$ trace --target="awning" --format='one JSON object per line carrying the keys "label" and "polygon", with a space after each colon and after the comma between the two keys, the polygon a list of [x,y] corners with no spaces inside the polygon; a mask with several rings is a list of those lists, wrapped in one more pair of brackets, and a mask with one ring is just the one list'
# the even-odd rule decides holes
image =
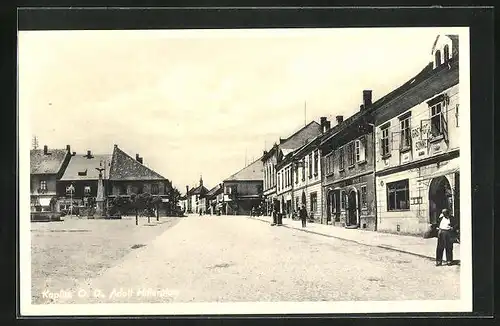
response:
{"label": "awning", "polygon": [[432,179],[436,177],[443,176],[450,174],[455,174],[453,173],[459,172],[459,168],[452,168],[454,169],[443,170],[439,171],[439,170],[434,172],[434,173],[429,174],[417,178],[417,181],[422,181]]}

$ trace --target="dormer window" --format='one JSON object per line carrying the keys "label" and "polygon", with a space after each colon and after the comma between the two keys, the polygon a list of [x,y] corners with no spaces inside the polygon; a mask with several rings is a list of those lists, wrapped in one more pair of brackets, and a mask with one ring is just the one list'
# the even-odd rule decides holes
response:
{"label": "dormer window", "polygon": [[445,63],[449,61],[450,57],[449,56],[449,46],[446,44],[444,47],[443,51],[444,55],[444,61]]}
{"label": "dormer window", "polygon": [[83,170],[85,171],[80,171],[78,172],[78,176],[86,176],[87,174],[87,170]]}
{"label": "dormer window", "polygon": [[441,61],[441,51],[439,50],[438,49],[435,53],[435,65],[436,67],[440,66],[442,62]]}

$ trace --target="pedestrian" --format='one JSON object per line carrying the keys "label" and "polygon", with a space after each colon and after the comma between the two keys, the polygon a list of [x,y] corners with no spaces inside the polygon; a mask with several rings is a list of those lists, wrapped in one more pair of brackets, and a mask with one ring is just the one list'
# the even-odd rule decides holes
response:
{"label": "pedestrian", "polygon": [[302,222],[302,226],[303,228],[306,227],[307,213],[307,209],[306,211],[305,205],[302,205],[299,212],[300,218]]}
{"label": "pedestrian", "polygon": [[438,219],[438,236],[436,252],[436,266],[441,266],[443,263],[443,252],[446,251],[446,264],[450,266],[453,262],[453,236],[457,229],[457,223],[455,218],[450,214],[448,209],[443,209],[441,214]]}

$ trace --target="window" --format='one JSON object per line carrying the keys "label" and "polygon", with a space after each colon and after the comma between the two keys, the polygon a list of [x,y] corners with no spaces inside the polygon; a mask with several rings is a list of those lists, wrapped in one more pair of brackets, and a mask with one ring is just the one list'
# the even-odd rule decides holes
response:
{"label": "window", "polygon": [[45,180],[41,180],[40,183],[40,190],[42,191],[46,191],[47,189],[47,181]]}
{"label": "window", "polygon": [[309,154],[308,159],[308,169],[309,173],[308,174],[309,178],[312,178],[312,173],[313,165],[312,158],[313,160],[312,154],[313,153]]}
{"label": "window", "polygon": [[302,181],[305,181],[305,158],[301,161],[302,165]]}
{"label": "window", "polygon": [[339,157],[339,170],[343,170],[344,168],[344,148],[342,147],[338,149]]}
{"label": "window", "polygon": [[299,165],[295,164],[295,183],[298,183],[298,173],[299,175],[298,170],[298,166]]}
{"label": "window", "polygon": [[445,45],[443,50],[444,52],[444,61],[445,63],[449,61],[449,46],[447,45]]}
{"label": "window", "polygon": [[382,135],[381,138],[381,154],[382,156],[386,156],[390,154],[389,149],[389,127],[387,126],[381,130]]}
{"label": "window", "polygon": [[442,109],[442,104],[441,102],[436,104],[431,107],[431,133],[432,137],[440,136],[443,132]]}
{"label": "window", "polygon": [[347,155],[348,165],[349,167],[354,165],[355,163],[355,157],[354,146],[354,142],[352,142],[347,145]]}
{"label": "window", "polygon": [[456,107],[455,115],[456,121],[456,127],[459,127],[459,104],[457,104]]}
{"label": "window", "polygon": [[157,194],[159,193],[159,189],[158,184],[152,184],[151,186],[151,190],[152,194]]}
{"label": "window", "polygon": [[312,212],[316,212],[317,208],[317,194],[318,193],[314,192],[310,194],[310,211]]}
{"label": "window", "polygon": [[364,137],[361,138],[356,140],[355,143],[355,156],[356,162],[364,162],[366,159],[365,155],[366,151],[366,138]]}
{"label": "window", "polygon": [[333,173],[333,153],[329,153],[325,158],[325,175],[329,175]]}
{"label": "window", "polygon": [[361,204],[363,208],[366,208],[367,206],[367,187],[365,186],[361,186]]}
{"label": "window", "polygon": [[120,185],[119,188],[119,194],[122,195],[123,195],[127,194],[127,187],[124,185]]}
{"label": "window", "polygon": [[318,156],[318,151],[315,151],[314,154],[314,175],[317,176],[318,174],[318,161],[319,163]]}
{"label": "window", "polygon": [[401,133],[401,137],[400,148],[402,150],[411,148],[411,137],[410,120],[411,118],[412,117],[408,116],[400,120]]}
{"label": "window", "polygon": [[347,207],[347,194],[343,191],[340,192],[341,200],[341,210],[345,210]]}
{"label": "window", "polygon": [[405,210],[409,210],[409,183],[408,178],[397,182],[387,183],[387,211]]}
{"label": "window", "polygon": [[436,67],[440,66],[441,64],[441,54],[440,50],[437,50],[435,53],[435,63]]}
{"label": "window", "polygon": [[140,185],[137,187],[138,191],[137,192],[138,194],[142,194],[144,191],[144,185],[140,184],[142,185]]}

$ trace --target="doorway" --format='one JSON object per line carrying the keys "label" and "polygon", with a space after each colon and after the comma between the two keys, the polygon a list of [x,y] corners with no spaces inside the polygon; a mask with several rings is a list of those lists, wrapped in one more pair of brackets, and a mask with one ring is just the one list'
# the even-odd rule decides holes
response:
{"label": "doorway", "polygon": [[439,216],[443,208],[452,211],[452,192],[450,184],[448,180],[445,176],[441,176],[433,179],[432,180],[429,187],[429,219],[431,224],[436,224]]}
{"label": "doorway", "polygon": [[331,190],[333,191],[330,191],[327,198],[328,200],[327,205],[328,203],[328,216],[332,222],[340,222],[340,212],[338,208],[340,207],[340,191],[336,190]]}
{"label": "doorway", "polygon": [[358,208],[357,201],[357,193],[355,190],[351,190],[348,195],[348,211],[347,222],[347,226],[358,226],[358,216],[357,212]]}

